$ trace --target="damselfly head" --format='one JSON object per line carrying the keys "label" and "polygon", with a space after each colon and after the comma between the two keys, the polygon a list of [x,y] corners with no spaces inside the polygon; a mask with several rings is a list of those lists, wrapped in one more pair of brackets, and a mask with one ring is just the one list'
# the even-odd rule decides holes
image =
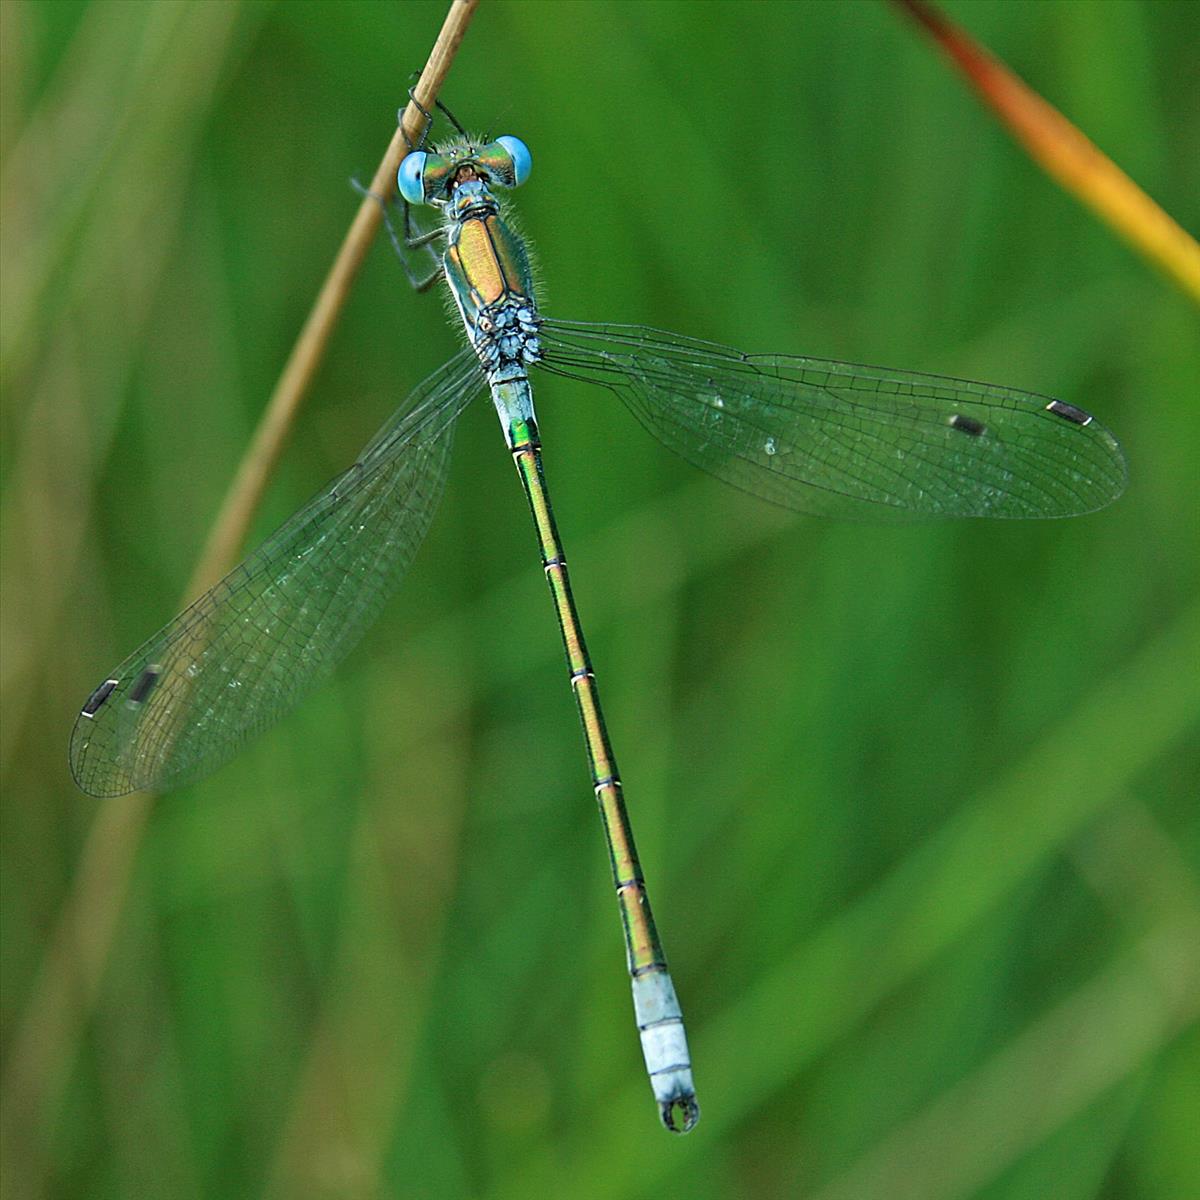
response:
{"label": "damselfly head", "polygon": [[458,184],[477,178],[491,186],[509,189],[519,186],[528,178],[531,168],[531,155],[526,145],[518,138],[505,135],[485,144],[477,145],[461,139],[438,146],[435,151],[414,151],[403,159],[398,170],[397,183],[400,194],[409,204],[445,204]]}

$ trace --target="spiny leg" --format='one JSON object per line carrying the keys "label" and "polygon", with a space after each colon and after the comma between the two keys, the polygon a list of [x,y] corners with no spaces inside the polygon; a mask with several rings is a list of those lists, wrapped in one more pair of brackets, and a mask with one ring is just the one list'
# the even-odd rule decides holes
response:
{"label": "spiny leg", "polygon": [[[404,135],[410,151],[423,148],[432,127],[433,115],[415,97],[415,83],[408,88],[408,94],[411,104],[418,110],[425,120],[424,128],[416,146]],[[434,102],[436,107],[447,119],[462,138],[469,138],[466,130],[440,98],[436,98]],[[398,111],[398,120],[403,131],[404,108]],[[418,79],[421,71],[416,71],[410,78]]]}
{"label": "spiny leg", "polygon": [[[443,274],[440,255],[434,244],[445,235],[441,229],[413,232],[411,217],[411,206],[404,202],[404,219],[405,225],[403,237],[397,231],[390,215],[387,203],[379,196],[360,183],[356,178],[351,178],[351,185],[359,194],[375,201],[381,209],[386,230],[410,285],[419,293],[424,292],[441,279]],[[425,250],[431,255],[432,270],[423,277],[413,268],[408,251]]]}
{"label": "spiny leg", "polygon": [[407,89],[410,102],[424,118],[424,123],[421,135],[415,147],[404,130],[404,122],[405,108],[398,109],[397,120],[406,143],[410,152],[422,148],[427,140],[433,121],[432,114],[417,99],[415,94],[416,82],[421,73],[418,69],[409,76],[415,82]]}
{"label": "spiny leg", "polygon": [[435,100],[436,106],[449,121],[461,137],[465,138],[469,137],[466,130],[450,111],[446,105],[439,98]]}

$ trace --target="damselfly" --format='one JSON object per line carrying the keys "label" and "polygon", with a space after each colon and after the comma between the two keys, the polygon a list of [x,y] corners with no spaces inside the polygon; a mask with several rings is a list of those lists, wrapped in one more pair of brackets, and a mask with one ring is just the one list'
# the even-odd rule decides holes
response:
{"label": "damselfly", "polygon": [[[460,314],[468,345],[419,385],[356,461],[233,571],[121,664],[87,699],[73,729],[69,760],[78,786],[97,797],[178,786],[210,774],[326,677],[361,637],[412,561],[441,495],[456,419],[475,398],[489,391],[528,501],[566,653],[620,908],[637,1022],[653,1092],[667,1129],[687,1132],[699,1115],[681,1012],[655,925],[545,482],[529,369],[593,382],[618,395],[650,433],[697,466],[769,501],[804,513],[877,519],[936,517],[1058,518],[1095,510],[1119,496],[1127,477],[1121,449],[1106,428],[1071,403],[1002,387],[813,358],[753,354],[645,327],[556,320],[538,312],[525,246],[505,220],[497,194],[522,184],[530,173],[531,153],[517,138],[471,139],[458,125],[457,137],[406,156],[398,171],[408,249],[430,254],[435,270],[418,287],[444,278]],[[408,206],[430,206],[439,217],[435,229],[415,233]]]}

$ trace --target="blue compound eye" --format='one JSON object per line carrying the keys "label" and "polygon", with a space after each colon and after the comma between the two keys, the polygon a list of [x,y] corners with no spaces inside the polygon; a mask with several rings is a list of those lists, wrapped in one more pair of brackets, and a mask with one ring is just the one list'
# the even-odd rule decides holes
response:
{"label": "blue compound eye", "polygon": [[428,154],[423,151],[417,151],[407,155],[400,164],[397,175],[397,186],[402,197],[411,204],[421,204],[425,203],[424,180],[425,167]]}
{"label": "blue compound eye", "polygon": [[519,186],[524,183],[529,176],[532,164],[531,153],[524,142],[514,136],[506,135],[495,139],[497,143],[504,148],[512,160],[514,172],[514,186]]}

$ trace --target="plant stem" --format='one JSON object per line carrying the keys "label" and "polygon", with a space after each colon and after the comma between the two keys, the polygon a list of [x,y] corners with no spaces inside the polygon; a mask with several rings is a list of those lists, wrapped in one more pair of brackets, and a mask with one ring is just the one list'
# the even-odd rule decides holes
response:
{"label": "plant stem", "polygon": [[[63,1086],[89,1014],[95,1004],[152,804],[151,795],[139,793],[102,804],[88,832],[69,892],[65,898],[9,1050],[3,1089],[3,1110],[21,1116],[21,1127],[11,1132],[43,1144],[55,1122]],[[283,448],[301,402],[317,370],[357,272],[383,219],[380,205],[364,197],[312,307],[234,479],[187,591],[188,599],[223,575],[236,555]],[[431,109],[479,0],[454,0],[413,94],[422,107]],[[371,191],[386,198],[392,194],[397,167],[407,148],[404,135],[417,136],[424,118],[411,102],[372,180]]]}
{"label": "plant stem", "polygon": [[[301,403],[321,362],[353,282],[382,221],[383,210],[376,201],[364,196],[284,367],[224,501],[184,597],[188,602],[216,582],[231,567],[283,450]],[[479,0],[454,0],[413,94],[421,107],[431,110]],[[397,169],[408,148],[419,136],[425,119],[411,100],[370,183],[370,192],[386,201],[394,192]]]}
{"label": "plant stem", "polygon": [[924,0],[894,0],[895,5],[920,24],[963,74],[983,102],[988,105],[1036,163],[1143,257],[1156,266],[1196,302],[1200,304],[1200,246],[1188,233],[1069,120],[968,35]]}

